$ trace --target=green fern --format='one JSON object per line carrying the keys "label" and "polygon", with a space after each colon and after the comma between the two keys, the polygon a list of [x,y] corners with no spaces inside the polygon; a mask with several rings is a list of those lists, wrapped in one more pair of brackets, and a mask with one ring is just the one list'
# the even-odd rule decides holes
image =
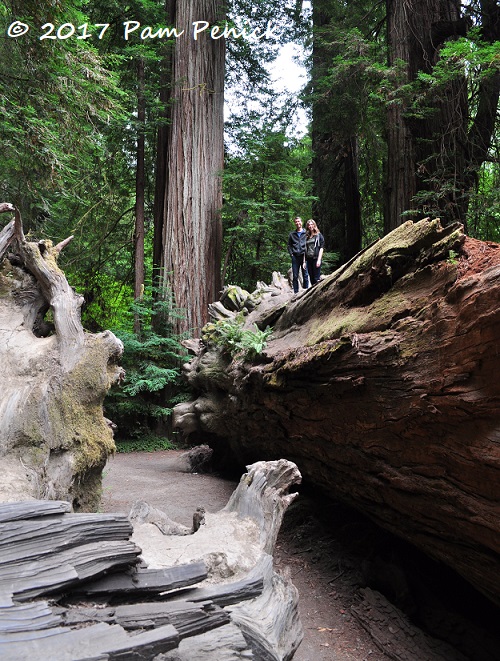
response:
{"label": "green fern", "polygon": [[255,331],[244,329],[241,323],[234,319],[225,319],[212,324],[207,325],[204,329],[203,338],[207,344],[218,347],[230,354],[231,358],[241,358],[245,360],[253,360],[263,353],[268,341],[272,334],[272,329],[268,327],[263,332],[254,324]]}

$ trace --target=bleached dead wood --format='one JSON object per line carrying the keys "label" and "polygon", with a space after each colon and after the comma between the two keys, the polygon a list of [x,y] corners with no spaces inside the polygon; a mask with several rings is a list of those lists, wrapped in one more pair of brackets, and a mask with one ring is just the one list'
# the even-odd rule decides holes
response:
{"label": "bleached dead wood", "polygon": [[[263,587],[261,594],[247,601],[226,606],[233,620],[244,633],[246,639],[250,644],[256,659],[260,661],[285,661],[292,658],[302,638],[302,630],[297,611],[298,594],[294,586],[274,572],[272,557],[276,539],[284,513],[297,494],[290,494],[288,490],[302,479],[296,465],[284,460],[258,462],[248,467],[226,507],[216,514],[206,513],[205,524],[191,536],[163,536],[152,520],[135,526],[133,538],[143,551],[143,556],[150,566],[161,567],[180,562],[205,561],[209,578],[196,592],[197,596],[188,593],[181,598],[208,598],[217,603],[227,603],[223,590],[229,586],[234,591],[234,581],[238,578],[245,593],[250,585],[261,582]],[[211,634],[207,634],[207,641],[211,640]]]}
{"label": "bleached dead wood", "polygon": [[15,217],[0,232],[0,362],[2,366],[2,386],[0,390],[0,454],[4,469],[0,479],[0,502],[25,498],[45,498],[71,501],[75,509],[88,510],[96,509],[99,498],[102,468],[114,447],[112,432],[103,415],[102,402],[111,385],[120,378],[123,372],[116,363],[123,349],[121,342],[111,333],[89,334],[84,332],[80,319],[80,309],[84,299],[73,290],[57,263],[58,256],[68,239],[55,246],[47,240],[30,241],[24,236],[20,214],[10,203],[0,203],[0,212],[14,213]]}
{"label": "bleached dead wood", "polygon": [[[108,514],[98,515],[65,513],[69,503],[51,503],[34,501],[27,503],[13,503],[0,506],[0,593],[19,602],[29,600],[40,595],[64,592],[84,580],[98,576],[111,569],[128,565],[136,561],[140,551],[129,539],[132,528],[125,516]],[[37,504],[39,505],[39,517],[35,516]]]}
{"label": "bleached dead wood", "polygon": [[[72,514],[68,503],[39,501],[0,504],[0,658],[4,661],[31,661],[35,658],[56,661],[76,661],[109,659],[227,661],[235,660],[284,661],[291,659],[303,636],[297,610],[298,593],[293,585],[273,571],[272,552],[284,511],[294,497],[287,490],[301,479],[296,467],[285,460],[251,465],[227,507],[212,516],[190,536],[164,536],[153,523],[137,523],[131,540],[132,527],[126,516],[110,514]],[[155,557],[162,560],[146,568],[138,564]],[[55,603],[32,599],[49,596]],[[139,558],[138,537],[141,541],[143,558]],[[85,604],[85,598],[101,605]],[[172,561],[166,548],[177,556]],[[166,546],[158,544],[159,535]]]}

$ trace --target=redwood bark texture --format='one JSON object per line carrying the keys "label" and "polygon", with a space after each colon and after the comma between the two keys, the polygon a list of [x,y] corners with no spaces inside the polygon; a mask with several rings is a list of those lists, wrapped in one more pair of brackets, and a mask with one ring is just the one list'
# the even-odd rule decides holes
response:
{"label": "redwood bark texture", "polygon": [[271,291],[247,318],[246,324],[264,327],[275,318],[274,334],[261,361],[253,364],[230,358],[220,350],[206,345],[187,368],[188,379],[199,394],[196,400],[176,407],[176,424],[192,439],[208,442],[231,462],[284,457],[296,463],[306,482],[368,514],[372,519],[457,571],[492,600],[500,603],[500,538],[499,515],[500,485],[500,308],[500,245],[466,239],[459,224],[442,228],[437,219],[405,223],[293,302]]}
{"label": "redwood bark texture", "polygon": [[[426,112],[420,119],[412,108],[410,99],[396,99],[389,105],[387,130],[388,146],[387,199],[385,230],[390,231],[405,221],[404,212],[414,210],[413,217],[420,217],[432,211],[440,213],[447,222],[464,219],[467,206],[467,196],[464,187],[468,113],[466,81],[462,78],[436,88],[426,103]],[[389,64],[394,67],[398,61],[406,63],[401,84],[414,82],[419,72],[430,74],[439,57],[439,50],[444,40],[465,32],[466,24],[460,17],[460,0],[387,0],[387,13]],[[421,190],[433,191],[428,200],[417,201],[413,197]]]}
{"label": "redwood bark texture", "polygon": [[186,33],[176,41],[173,59],[173,101],[167,163],[168,185],[165,190],[165,203],[162,242],[163,248],[162,266],[164,281],[173,291],[176,305],[184,311],[185,318],[176,322],[180,331],[189,330],[197,334],[206,321],[208,304],[217,298],[221,289],[220,270],[222,243],[222,226],[219,212],[222,205],[222,191],[220,173],[223,167],[223,104],[225,47],[223,39],[213,39],[205,32],[193,39],[193,22],[206,21],[213,25],[223,18],[221,2],[214,0],[178,0],[175,25]]}

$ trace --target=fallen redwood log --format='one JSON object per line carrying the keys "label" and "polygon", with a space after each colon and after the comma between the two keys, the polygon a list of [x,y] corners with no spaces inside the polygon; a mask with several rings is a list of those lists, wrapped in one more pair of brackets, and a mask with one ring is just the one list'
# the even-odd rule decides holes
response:
{"label": "fallen redwood log", "polygon": [[99,504],[102,470],[107,458],[114,449],[112,430],[103,415],[103,400],[112,383],[121,378],[123,371],[116,363],[123,350],[122,343],[110,332],[91,334],[84,332],[80,319],[80,310],[83,300],[71,287],[57,264],[58,256],[71,237],[55,246],[49,241],[28,241],[24,235],[19,212],[9,203],[0,203],[0,211],[16,215],[0,232],[0,359],[2,366],[2,387],[0,391],[0,455],[2,463],[2,475],[0,479],[0,501],[40,498],[69,500],[76,509],[91,511]]}
{"label": "fallen redwood log", "polygon": [[196,400],[175,407],[175,425],[192,441],[208,443],[215,449],[215,461],[242,462],[283,456],[295,462],[308,483],[368,514],[374,521],[452,567],[497,604],[500,600],[500,521],[497,510],[500,497],[500,245],[467,239],[458,225],[442,228],[438,219],[406,223],[358,255],[352,261],[296,299],[282,287],[261,296],[261,303],[246,317],[245,326],[274,324],[274,332],[260,361],[246,362],[211,344],[209,331],[186,371],[187,379],[199,394]]}

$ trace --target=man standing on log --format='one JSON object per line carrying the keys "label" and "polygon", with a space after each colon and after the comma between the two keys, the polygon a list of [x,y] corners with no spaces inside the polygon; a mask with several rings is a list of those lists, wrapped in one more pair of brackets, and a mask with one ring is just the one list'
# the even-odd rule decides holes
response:
{"label": "man standing on log", "polygon": [[298,277],[300,268],[302,271],[303,287],[307,290],[309,282],[305,258],[306,246],[306,231],[303,229],[301,217],[296,217],[294,221],[296,229],[289,234],[288,241],[288,251],[292,260],[292,280],[294,293],[298,293],[299,289],[299,282]]}

